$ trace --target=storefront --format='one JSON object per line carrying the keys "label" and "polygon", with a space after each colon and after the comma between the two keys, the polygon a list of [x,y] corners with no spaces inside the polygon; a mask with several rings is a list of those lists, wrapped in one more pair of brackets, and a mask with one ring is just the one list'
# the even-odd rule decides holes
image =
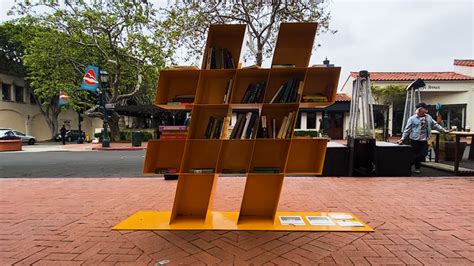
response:
{"label": "storefront", "polygon": [[[432,105],[428,112],[447,128],[455,127],[459,130],[474,129],[474,60],[454,60],[454,71],[450,72],[370,72],[372,84],[381,87],[392,85],[402,85],[407,86],[416,79],[421,79],[426,83],[426,87],[422,88],[421,93],[421,97],[422,101]],[[390,135],[400,135],[404,109],[394,108],[391,104],[388,111],[388,131]],[[352,84],[358,72],[351,72],[341,90],[342,92],[350,95],[352,92]],[[438,105],[442,109],[436,110],[435,105]]]}

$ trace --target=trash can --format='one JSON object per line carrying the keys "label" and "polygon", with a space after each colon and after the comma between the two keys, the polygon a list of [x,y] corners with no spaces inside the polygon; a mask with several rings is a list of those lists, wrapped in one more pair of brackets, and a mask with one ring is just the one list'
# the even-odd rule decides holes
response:
{"label": "trash can", "polygon": [[133,147],[137,147],[141,146],[142,142],[141,136],[141,132],[139,131],[133,131],[132,134],[132,145]]}

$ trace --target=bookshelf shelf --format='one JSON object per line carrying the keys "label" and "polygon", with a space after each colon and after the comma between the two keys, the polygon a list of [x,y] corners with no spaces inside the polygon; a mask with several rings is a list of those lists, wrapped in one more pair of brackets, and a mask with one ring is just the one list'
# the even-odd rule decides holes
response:
{"label": "bookshelf shelf", "polygon": [[203,57],[201,69],[209,69],[207,66],[207,62],[209,58],[209,53],[210,49],[215,47],[224,48],[230,51],[231,54],[236,67],[237,67],[240,61],[240,56],[244,39],[246,29],[246,25],[242,24],[235,24],[233,25],[212,25],[210,26],[206,43],[205,50]]}
{"label": "bookshelf shelf", "polygon": [[[325,68],[308,67],[317,27],[317,23],[282,23],[279,31],[271,69],[253,68],[241,69],[239,65],[246,25],[210,25],[201,69],[164,70],[160,72],[155,104],[163,109],[190,110],[192,114],[186,140],[154,140],[149,142],[144,165],[144,174],[150,174],[161,168],[176,168],[179,176],[172,212],[160,212],[160,229],[179,228],[176,230],[207,228],[215,229],[230,228],[275,230],[277,208],[285,174],[321,174],[326,150],[327,138],[307,139],[294,137],[293,132],[298,113],[303,108],[323,107],[334,103],[340,71],[339,67]],[[212,211],[212,199],[218,175],[224,173],[246,174],[246,183],[239,213]],[[177,105],[168,104],[177,99],[194,99],[193,103]],[[293,78],[286,94],[276,94],[281,86]],[[229,51],[232,57],[212,59],[212,50],[215,55],[228,55]],[[221,60],[233,61],[234,65],[230,69],[228,63]],[[249,122],[255,122],[253,132]],[[209,122],[211,117],[220,123]],[[304,230],[315,231],[310,227],[306,226]],[[266,119],[266,130],[261,126]],[[240,118],[240,126],[235,125]],[[275,130],[271,127],[274,120]],[[252,139],[241,139],[243,136]]]}
{"label": "bookshelf shelf", "polygon": [[186,140],[150,140],[148,143],[143,172],[145,174],[155,174],[155,171],[160,168],[167,169],[174,169],[177,173],[180,169]]}
{"label": "bookshelf shelf", "polygon": [[282,23],[280,26],[272,62],[272,65],[284,65],[289,64],[298,67],[307,67],[309,63],[312,51],[314,40],[316,35],[317,27],[317,23]]}
{"label": "bookshelf shelf", "polygon": [[222,144],[218,161],[216,172],[219,173],[233,173],[244,174],[249,172],[250,163],[254,146],[255,141],[246,139],[242,140],[237,140],[233,139],[231,140],[227,140],[222,142]]}
{"label": "bookshelf shelf", "polygon": [[160,75],[155,102],[156,105],[166,105],[173,100],[176,96],[183,95],[195,95],[200,72],[200,70],[164,70],[160,71]]}
{"label": "bookshelf shelf", "polygon": [[288,160],[286,166],[285,173],[290,174],[314,174],[318,175],[322,174],[323,167],[324,163],[324,159],[326,151],[327,139],[323,138],[313,139],[307,138],[309,139],[292,139],[289,151]]}
{"label": "bookshelf shelf", "polygon": [[201,169],[211,169],[214,174],[217,163],[217,160],[221,144],[221,140],[194,139],[186,141],[185,152],[183,158],[183,162],[181,168],[181,173],[190,173],[193,169],[197,170]]}
{"label": "bookshelf shelf", "polygon": [[[224,117],[228,115],[228,105],[195,105],[192,112],[191,120],[191,124],[189,128],[189,135],[191,139],[206,139],[206,134],[211,134],[213,139],[215,134],[216,128],[209,124],[211,117],[214,119],[219,119],[223,120]],[[198,123],[194,123],[194,121],[198,121]]]}
{"label": "bookshelf shelf", "polygon": [[279,173],[283,173],[287,157],[290,141],[289,139],[258,139],[256,140],[250,167],[250,172],[255,172],[257,168],[275,168]]}
{"label": "bookshelf shelf", "polygon": [[[303,96],[310,95],[322,95],[327,97],[327,103],[331,103],[331,104],[335,102],[336,95],[338,82],[341,68],[339,67],[313,67],[308,69],[305,80],[303,90]],[[310,104],[318,104],[317,102],[313,102]],[[300,104],[306,104],[304,101]]]}
{"label": "bookshelf shelf", "polygon": [[[264,82],[266,87],[268,80],[269,73],[269,69],[238,69],[236,73],[234,86],[232,90],[231,103],[238,103],[236,104],[243,103],[244,96],[247,90],[251,84],[256,84],[260,82]],[[256,102],[261,102],[260,100]],[[263,94],[264,96],[264,91]]]}
{"label": "bookshelf shelf", "polygon": [[199,80],[196,96],[196,104],[225,104],[224,97],[228,89],[230,89],[229,94],[229,98],[232,90],[233,81],[235,76],[236,71],[231,69],[227,69],[223,70],[202,70],[200,75]]}

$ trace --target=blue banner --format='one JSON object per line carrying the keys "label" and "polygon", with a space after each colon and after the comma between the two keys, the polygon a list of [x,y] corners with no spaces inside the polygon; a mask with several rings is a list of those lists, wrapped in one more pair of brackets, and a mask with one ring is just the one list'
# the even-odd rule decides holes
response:
{"label": "blue banner", "polygon": [[83,90],[88,90],[95,93],[99,85],[99,69],[98,67],[89,65],[86,69],[86,73],[84,77],[83,78],[81,88]]}
{"label": "blue banner", "polygon": [[64,106],[68,105],[69,100],[69,96],[64,93],[66,92],[60,91],[59,100],[59,104],[60,106]]}

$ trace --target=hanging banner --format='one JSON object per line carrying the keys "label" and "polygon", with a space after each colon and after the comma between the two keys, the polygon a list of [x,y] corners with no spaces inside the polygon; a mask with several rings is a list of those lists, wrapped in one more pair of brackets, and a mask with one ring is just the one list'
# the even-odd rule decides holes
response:
{"label": "hanging banner", "polygon": [[95,93],[99,85],[99,68],[95,66],[89,65],[86,69],[86,73],[83,79],[81,87],[82,90],[88,90]]}
{"label": "hanging banner", "polygon": [[59,98],[59,104],[60,106],[64,106],[68,105],[69,100],[69,96],[65,94],[65,92],[64,91],[60,91]]}

